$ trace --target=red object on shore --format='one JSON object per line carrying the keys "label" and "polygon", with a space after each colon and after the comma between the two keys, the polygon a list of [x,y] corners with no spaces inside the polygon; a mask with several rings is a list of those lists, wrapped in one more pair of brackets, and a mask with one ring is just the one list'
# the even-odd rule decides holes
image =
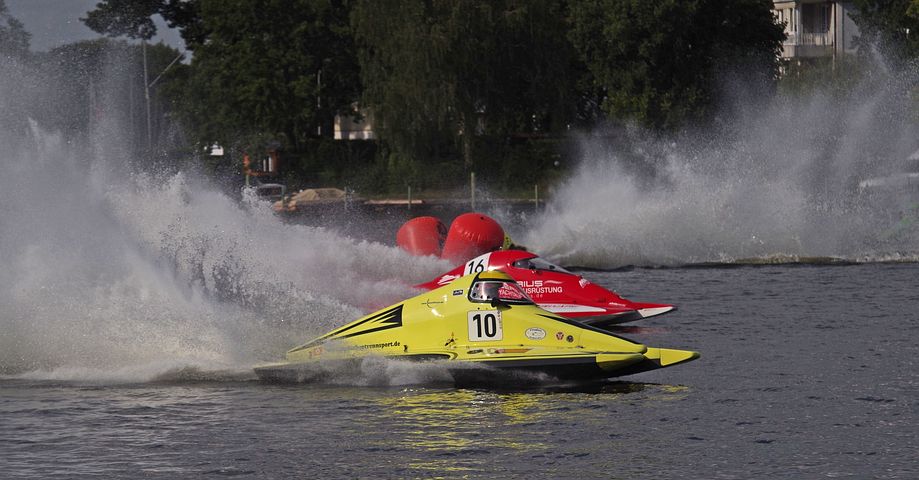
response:
{"label": "red object on shore", "polygon": [[396,237],[396,242],[398,246],[409,253],[419,256],[425,256],[429,255],[440,256],[447,233],[447,228],[437,217],[426,216],[424,217],[416,217],[406,222],[398,231]]}
{"label": "red object on shore", "polygon": [[485,215],[477,213],[466,213],[455,218],[452,222],[440,257],[455,263],[459,263],[484,253],[500,249],[504,242],[504,230],[495,220]]}
{"label": "red object on shore", "polygon": [[415,287],[431,290],[447,284],[459,277],[484,271],[498,270],[511,276],[539,306],[549,311],[598,328],[603,328],[667,313],[677,309],[673,305],[637,302],[626,299],[613,292],[591,282],[581,276],[566,270],[545,260],[530,252],[518,250],[503,250],[489,252],[470,259],[434,280]]}

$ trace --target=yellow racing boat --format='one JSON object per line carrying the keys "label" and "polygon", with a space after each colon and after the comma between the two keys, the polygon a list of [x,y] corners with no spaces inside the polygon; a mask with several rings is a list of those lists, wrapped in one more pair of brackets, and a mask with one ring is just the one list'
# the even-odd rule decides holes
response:
{"label": "yellow racing boat", "polygon": [[698,358],[700,354],[690,351],[648,347],[603,330],[568,319],[538,307],[511,277],[499,271],[488,271],[460,278],[444,286],[398,303],[368,315],[288,351],[284,362],[256,367],[254,372],[265,381],[310,381],[341,364],[358,362],[373,355],[392,359],[442,362],[454,377],[473,375],[480,377],[503,372],[532,372],[561,380],[579,380],[598,379],[628,375],[684,363]]}

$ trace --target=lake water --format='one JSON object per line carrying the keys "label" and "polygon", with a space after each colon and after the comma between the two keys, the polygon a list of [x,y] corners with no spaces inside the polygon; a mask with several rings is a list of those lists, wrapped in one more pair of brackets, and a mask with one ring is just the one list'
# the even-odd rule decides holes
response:
{"label": "lake water", "polygon": [[[699,361],[599,384],[460,389],[437,367],[371,359],[350,375],[336,375],[328,383],[279,386],[257,382],[252,366],[281,358],[286,349],[373,310],[409,297],[415,285],[455,267],[442,260],[411,257],[391,245],[397,228],[409,211],[339,212],[327,218],[278,218],[267,204],[233,190],[223,193],[193,160],[171,167],[132,156],[131,104],[118,87],[99,87],[103,117],[94,119],[86,137],[65,135],[29,116],[73,101],[26,66],[4,57],[0,61],[0,383],[0,479],[242,476],[256,478],[800,478],[919,478],[919,374],[919,191],[872,192],[858,186],[863,180],[899,173],[916,148],[915,111],[905,99],[915,77],[875,71],[849,96],[816,92],[764,101],[761,90],[719,119],[720,129],[665,136],[635,130],[612,136],[605,129],[577,134],[578,151],[564,156],[566,177],[539,192],[550,200],[541,208],[490,208],[488,191],[476,195],[517,241],[554,263],[591,268],[582,274],[632,300],[676,304],[680,311],[625,326],[618,333],[647,345],[699,351]],[[127,71],[114,60],[102,85],[117,85]],[[490,172],[478,171],[476,177],[488,186]]]}
{"label": "lake water", "polygon": [[370,363],[358,378],[337,378],[330,383],[279,386],[259,383],[246,368],[213,369],[195,365],[167,370],[139,381],[74,374],[7,375],[0,382],[0,470],[5,478],[249,476],[264,478],[429,478],[542,477],[625,478],[917,478],[919,472],[919,376],[916,372],[919,340],[919,264],[874,264],[839,266],[783,266],[651,269],[583,272],[588,277],[631,299],[669,301],[681,307],[678,312],[624,326],[620,334],[650,345],[694,349],[703,355],[695,362],[599,384],[496,389],[457,389],[442,377],[400,363]]}

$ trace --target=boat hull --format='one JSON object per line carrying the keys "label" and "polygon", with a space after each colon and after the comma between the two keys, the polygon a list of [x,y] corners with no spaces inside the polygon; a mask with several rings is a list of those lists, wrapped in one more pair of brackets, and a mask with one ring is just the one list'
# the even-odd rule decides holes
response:
{"label": "boat hull", "polygon": [[506,374],[573,380],[601,379],[670,366],[697,358],[696,352],[651,348],[604,330],[547,311],[534,304],[512,278],[501,272],[481,272],[459,278],[444,286],[377,311],[335,329],[288,351],[284,362],[255,368],[256,375],[265,380],[292,382],[320,381],[331,377],[346,381],[349,375],[364,376],[363,362],[368,359],[384,359],[388,361],[426,362],[460,379],[474,377],[494,378]]}
{"label": "boat hull", "polygon": [[[650,348],[644,353],[598,353],[575,355],[534,357],[528,356],[475,359],[453,359],[447,354],[400,355],[380,357],[386,361],[398,361],[421,362],[442,368],[450,374],[456,383],[462,384],[477,383],[496,383],[511,378],[517,380],[550,381],[554,380],[579,381],[599,380],[634,374],[671,366],[697,359],[699,355],[695,352],[678,350]],[[278,363],[256,367],[255,372],[261,381],[276,383],[314,383],[352,374],[361,371],[361,362],[374,357],[368,356],[359,358],[346,358],[334,360]]]}
{"label": "boat hull", "polygon": [[530,252],[515,250],[503,250],[483,254],[426,283],[416,285],[417,288],[432,290],[443,286],[456,279],[476,272],[494,270],[506,273],[516,280],[538,306],[552,312],[600,328],[631,322],[675,311],[677,307],[667,304],[637,302],[626,299],[613,292],[591,282],[581,276],[546,262]]}

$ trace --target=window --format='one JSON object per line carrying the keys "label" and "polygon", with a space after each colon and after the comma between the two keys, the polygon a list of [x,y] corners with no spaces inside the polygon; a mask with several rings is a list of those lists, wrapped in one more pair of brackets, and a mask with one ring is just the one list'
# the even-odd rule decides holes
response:
{"label": "window", "polygon": [[482,280],[474,283],[470,289],[469,298],[471,301],[485,303],[494,300],[499,300],[506,303],[517,304],[533,304],[533,302],[518,284],[514,282],[495,280]]}
{"label": "window", "polygon": [[550,271],[564,273],[572,274],[572,272],[538,257],[533,257],[533,258],[517,260],[513,264],[514,267],[525,269],[534,270]]}

